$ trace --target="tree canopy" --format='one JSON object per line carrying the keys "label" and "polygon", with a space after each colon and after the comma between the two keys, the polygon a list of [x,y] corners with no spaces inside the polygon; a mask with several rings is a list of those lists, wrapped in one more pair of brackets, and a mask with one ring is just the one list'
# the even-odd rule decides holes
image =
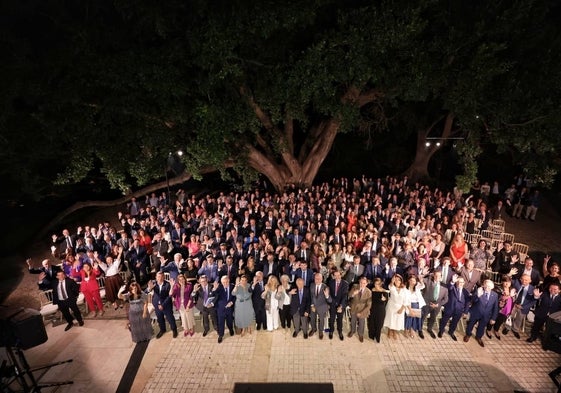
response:
{"label": "tree canopy", "polygon": [[249,182],[262,172],[278,190],[290,184],[310,185],[338,133],[358,131],[416,133],[421,141],[428,135],[460,135],[465,141],[461,147],[466,170],[459,182],[470,183],[476,174],[475,160],[480,143],[493,143],[512,154],[512,161],[523,166],[531,176],[548,184],[561,164],[558,160],[559,95],[550,93],[559,87],[560,44],[554,2],[532,1],[499,2],[389,1],[378,2],[321,0],[277,2],[180,0],[161,2],[116,0],[69,2],[32,1],[2,4],[2,51],[6,54],[0,74],[2,89],[0,123],[2,130],[0,158],[4,175],[25,192],[39,192],[51,182],[76,183],[98,171],[113,187],[126,191],[162,178],[168,156],[181,149],[187,173],[199,176],[203,171],[233,169]]}

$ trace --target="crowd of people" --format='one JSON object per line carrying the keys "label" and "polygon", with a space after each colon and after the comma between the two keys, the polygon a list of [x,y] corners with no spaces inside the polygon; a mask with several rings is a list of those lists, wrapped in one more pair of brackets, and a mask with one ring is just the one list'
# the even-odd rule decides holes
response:
{"label": "crowd of people", "polygon": [[534,219],[539,203],[537,190],[530,195],[522,180],[500,193],[497,185],[476,185],[467,199],[458,191],[447,192],[401,178],[369,179],[338,179],[305,189],[292,187],[281,193],[256,190],[249,192],[223,192],[198,198],[179,189],[175,196],[150,194],[143,202],[134,198],[118,216],[118,226],[105,222],[52,236],[51,254],[62,261],[60,266],[46,259],[38,269],[29,261],[29,272],[38,274],[39,289],[53,289],[54,298],[71,328],[75,319],[82,325],[82,317],[76,305],[77,287],[83,294],[92,318],[105,313],[95,277],[105,276],[105,301],[116,309],[126,304],[133,342],[148,340],[153,336],[149,315],[154,311],[159,328],[158,339],[170,328],[175,338],[179,334],[174,311],[179,315],[184,337],[195,335],[195,309],[201,314],[204,337],[214,328],[223,343],[226,327],[230,336],[250,334],[255,330],[292,329],[292,337],[303,336],[344,340],[343,324],[349,322],[348,339],[356,335],[362,343],[367,332],[370,339],[380,343],[383,328],[391,341],[401,337],[442,338],[445,332],[455,341],[457,325],[469,314],[463,339],[466,343],[474,333],[479,345],[484,346],[483,337],[499,339],[510,332],[519,339],[526,316],[533,310],[534,322],[527,341],[536,341],[549,315],[561,309],[559,264],[546,257],[539,271],[528,255],[522,261],[508,240],[492,250],[484,239],[474,248],[464,236],[482,230],[506,214]]}

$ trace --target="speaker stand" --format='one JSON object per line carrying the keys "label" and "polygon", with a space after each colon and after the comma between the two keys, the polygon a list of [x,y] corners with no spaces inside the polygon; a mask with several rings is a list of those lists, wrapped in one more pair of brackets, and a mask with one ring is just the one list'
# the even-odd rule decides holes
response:
{"label": "speaker stand", "polygon": [[[41,378],[53,367],[72,362],[74,359],[70,359],[42,366],[31,368],[29,365],[21,348],[17,347],[6,346],[6,351],[13,367],[13,377],[4,385],[7,387],[17,381],[25,393],[40,393],[42,388],[46,388],[59,386],[73,384],[73,381],[47,382],[40,383]],[[36,378],[33,373],[37,371],[41,371]]]}

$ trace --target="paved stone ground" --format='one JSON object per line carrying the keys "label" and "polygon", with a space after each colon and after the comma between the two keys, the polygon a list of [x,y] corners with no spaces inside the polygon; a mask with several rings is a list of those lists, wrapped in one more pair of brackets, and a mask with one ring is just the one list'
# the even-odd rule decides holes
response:
{"label": "paved stone ground", "polygon": [[[399,337],[396,342],[383,337],[381,344],[367,339],[361,344],[356,337],[342,341],[337,338],[320,340],[315,336],[305,341],[301,335],[294,340],[290,332],[279,330],[274,332],[256,332],[249,336],[226,337],[222,344],[217,344],[215,332],[204,338],[199,333],[192,337],[169,340],[167,351],[159,360],[154,372],[143,389],[143,393],[152,393],[164,391],[224,393],[233,391],[235,382],[332,382],[336,393],[413,392],[555,392],[556,388],[547,373],[561,364],[561,355],[541,349],[537,343],[529,344],[510,335],[503,337],[501,341],[484,339],[486,346],[482,348],[473,340],[466,344],[461,341],[454,342],[446,335],[441,339]],[[152,342],[145,357],[150,358],[150,353]]]}

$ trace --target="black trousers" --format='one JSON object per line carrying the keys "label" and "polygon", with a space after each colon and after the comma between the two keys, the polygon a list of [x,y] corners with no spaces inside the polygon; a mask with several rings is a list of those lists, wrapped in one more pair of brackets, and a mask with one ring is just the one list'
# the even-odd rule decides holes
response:
{"label": "black trousers", "polygon": [[[69,298],[65,300],[58,300],[58,307],[68,324],[72,324],[74,318],[79,322],[83,321],[81,313],[76,303],[77,299],[75,298]],[[72,315],[71,312],[69,312],[72,311]]]}
{"label": "black trousers", "polygon": [[282,329],[283,328],[290,328],[291,326],[292,316],[290,313],[290,305],[284,305],[282,309],[279,310],[280,320]]}

